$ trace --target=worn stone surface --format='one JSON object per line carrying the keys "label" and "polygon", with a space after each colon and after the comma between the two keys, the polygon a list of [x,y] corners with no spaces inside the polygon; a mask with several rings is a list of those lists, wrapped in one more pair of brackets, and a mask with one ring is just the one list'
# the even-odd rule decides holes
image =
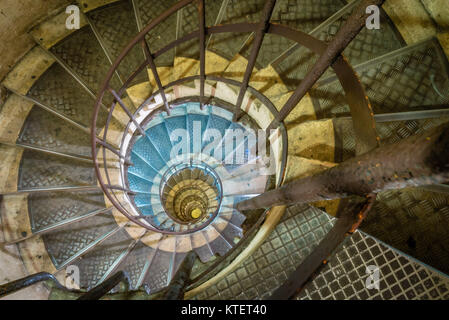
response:
{"label": "worn stone surface", "polygon": [[200,71],[200,63],[198,60],[184,57],[176,57],[174,61],[174,78],[177,79],[185,78],[186,77],[198,75]]}
{"label": "worn stone surface", "polygon": [[19,148],[0,145],[0,162],[2,165],[0,168],[0,193],[9,193],[17,191],[18,178],[20,162],[22,157],[23,150]]}
{"label": "worn stone surface", "polygon": [[27,194],[20,194],[18,195],[12,195],[4,196],[0,206],[3,229],[5,241],[10,242],[29,236],[32,232],[30,222],[28,215],[28,209]]}
{"label": "worn stone surface", "polygon": [[[63,11],[54,16],[33,28],[30,32],[30,34],[34,39],[34,40],[45,48],[49,48],[53,46],[63,39],[67,37],[71,34],[78,30],[67,29],[66,25],[66,21],[69,16],[67,14],[63,7]],[[87,25],[87,21],[82,14],[80,17],[80,27],[83,27]]]}
{"label": "worn stone surface", "polygon": [[427,13],[422,3],[418,0],[390,0],[385,2],[383,8],[394,23],[396,27],[408,45],[418,42],[435,35],[437,31],[435,25],[430,17]]}
{"label": "worn stone surface", "polygon": [[97,8],[119,1],[120,0],[77,0],[77,1],[84,12],[88,12]]}
{"label": "worn stone surface", "polygon": [[[174,77],[173,71],[173,67],[161,66],[163,67],[157,67],[157,69],[158,75],[163,86],[164,86],[175,80]],[[148,72],[149,74],[150,83],[153,88],[157,88],[157,85],[153,74],[150,69]]]}
{"label": "worn stone surface", "polygon": [[276,71],[271,65],[261,70],[254,69],[252,76],[250,80],[250,85],[262,93],[268,98],[273,101],[275,98],[288,92],[288,89],[285,85],[280,77]]}
{"label": "worn stone surface", "polygon": [[206,75],[212,75],[219,76],[226,68],[229,63],[230,62],[226,59],[212,52],[207,50],[206,53]]}
{"label": "worn stone surface", "polygon": [[11,95],[8,99],[3,107],[0,112],[0,134],[1,140],[10,143],[15,143],[19,137],[22,128],[27,117],[33,106],[33,103],[27,101],[20,97],[16,95]]}
{"label": "worn stone surface", "polygon": [[47,249],[42,237],[38,236],[25,241],[18,244],[19,250],[24,264],[29,275],[40,272],[44,272],[55,273],[56,269],[47,251]]}
{"label": "worn stone surface", "polygon": [[[4,284],[24,277],[28,275],[28,273],[22,261],[20,253],[16,244],[9,246],[0,246],[0,284]],[[37,284],[2,298],[0,300],[48,300],[49,291],[45,288],[43,284]],[[3,225],[2,223],[0,226],[0,242],[4,242]]]}
{"label": "worn stone surface", "polygon": [[421,0],[425,8],[432,18],[437,24],[440,28],[445,29],[449,29],[449,5],[447,1],[448,0]]}
{"label": "worn stone surface", "polygon": [[10,0],[5,0],[0,2],[0,50],[1,54],[0,65],[0,81],[14,67],[15,63],[21,59],[34,45],[34,43],[27,33],[28,29],[33,25],[51,15],[56,11],[64,7],[71,2],[68,0],[26,0],[22,1]]}
{"label": "worn stone surface", "polygon": [[[238,54],[230,61],[230,62],[226,69],[222,75],[223,77],[231,79],[238,81],[242,81],[246,70],[247,64],[248,62],[246,58]],[[256,69],[253,71],[255,72],[258,70]]]}
{"label": "worn stone surface", "polygon": [[[316,120],[317,116],[314,108],[313,103],[309,94],[306,94],[295,107],[290,113],[284,121],[287,126],[287,130],[306,121],[312,120]],[[293,92],[289,92],[281,95],[278,98],[274,98],[272,101],[276,108],[280,111],[291,96]]]}
{"label": "worn stone surface", "polygon": [[24,95],[27,94],[30,89],[33,85],[41,76],[55,61],[39,47],[36,47],[31,50],[28,53],[14,68],[7,76],[3,82],[4,86],[19,93]]}
{"label": "worn stone surface", "polygon": [[306,122],[293,128],[288,131],[289,141],[289,155],[296,155],[301,157],[323,161],[334,162],[334,155],[335,143],[334,132],[332,120],[323,120],[321,121],[312,121]]}

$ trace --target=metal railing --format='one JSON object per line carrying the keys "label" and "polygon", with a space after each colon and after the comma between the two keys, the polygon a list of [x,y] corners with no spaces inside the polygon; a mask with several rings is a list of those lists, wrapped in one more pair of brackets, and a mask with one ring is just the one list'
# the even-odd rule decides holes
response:
{"label": "metal railing", "polygon": [[[117,196],[115,191],[121,191],[128,194],[132,191],[124,187],[112,187],[111,179],[108,168],[107,149],[118,157],[117,161],[127,166],[131,164],[124,151],[114,147],[107,143],[109,129],[115,108],[120,107],[130,119],[127,129],[133,127],[141,135],[146,135],[145,131],[136,118],[136,114],[156,96],[161,96],[163,105],[153,114],[163,111],[170,113],[171,107],[168,102],[166,91],[176,85],[199,79],[200,83],[200,93],[198,100],[203,107],[205,100],[205,82],[209,80],[235,84],[239,86],[240,90],[236,104],[233,109],[234,120],[241,118],[243,111],[240,107],[246,92],[253,94],[257,92],[262,101],[267,102],[274,119],[267,129],[278,129],[282,131],[283,121],[289,114],[300,98],[296,93],[295,99],[291,98],[279,113],[264,95],[249,86],[249,82],[254,70],[255,63],[265,34],[271,34],[287,38],[309,49],[322,57],[332,55],[332,59],[328,59],[325,63],[320,63],[320,70],[332,66],[336,72],[346,91],[349,105],[354,119],[355,129],[361,149],[367,146],[377,146],[377,137],[373,132],[374,122],[369,104],[361,84],[346,60],[341,58],[342,47],[335,48],[302,32],[281,25],[271,24],[270,20],[276,1],[268,0],[265,5],[260,23],[247,23],[227,24],[215,26],[205,26],[205,13],[204,0],[183,0],[176,4],[151,22],[129,43],[113,64],[99,92],[92,121],[92,156],[99,184],[107,197],[116,208],[131,221],[140,226],[152,231],[173,234],[182,234],[182,232],[159,230],[145,221],[144,217],[135,215]],[[228,32],[237,33],[251,32],[255,34],[255,39],[244,77],[242,82],[215,76],[209,76],[205,73],[206,57],[205,52],[206,48],[205,43],[206,36]],[[175,80],[167,85],[162,85],[155,62],[157,58],[175,47],[195,38],[198,39],[200,51],[200,75]],[[180,38],[173,41],[164,47],[153,53],[146,40],[146,36],[150,33],[153,28],[179,10],[192,3],[197,3],[199,16],[198,29]],[[124,101],[124,96],[128,87],[139,74],[147,69],[151,69],[158,91],[143,102],[133,114]],[[145,59],[135,71],[126,79],[121,87],[117,89],[111,88],[111,81],[121,63],[134,47],[141,47],[145,55]],[[97,137],[97,119],[106,94],[112,95],[113,99],[103,132],[103,137]],[[98,146],[102,147],[104,176],[101,172],[98,156]],[[309,83],[310,73],[300,84]],[[380,1],[363,1],[371,3]],[[282,148],[287,149],[285,143]],[[314,72],[313,77],[317,79]]]}
{"label": "metal railing", "polygon": [[[74,295],[79,300],[99,300],[123,282],[128,290],[130,283],[129,278],[126,272],[122,271],[118,271],[113,275],[87,292],[84,292],[79,290],[69,289],[60,283],[53,274],[45,272],[38,273],[1,285],[0,286],[0,298],[2,298],[34,285],[41,283],[51,283],[55,288],[60,290],[70,298]],[[184,259],[169,285],[165,290],[158,295],[148,295],[149,300],[157,299],[159,296],[164,299],[169,300],[182,300],[186,289],[189,283],[190,276],[195,260],[198,258],[194,252],[190,252]]]}
{"label": "metal railing", "polygon": [[[208,80],[235,85],[240,88],[236,104],[231,108],[234,115],[234,121],[238,121],[245,112],[241,108],[244,96],[248,92],[255,96],[267,106],[274,118],[266,129],[268,133],[272,129],[280,130],[284,139],[283,148],[282,170],[277,182],[277,188],[282,183],[287,155],[286,134],[283,122],[306,94],[329,67],[333,68],[345,92],[352,116],[356,141],[356,154],[362,154],[379,146],[372,109],[364,90],[357,76],[347,61],[342,55],[343,51],[363,27],[367,16],[365,10],[368,5],[381,5],[384,0],[363,0],[332,41],[327,44],[304,32],[269,22],[277,0],[267,0],[259,23],[242,23],[205,26],[205,0],[182,0],[153,20],[130,42],[114,62],[98,94],[94,111],[91,130],[92,156],[98,181],[104,193],[116,209],[134,223],[149,230],[167,234],[181,234],[185,232],[176,232],[158,229],[143,221],[142,217],[134,215],[118,198],[114,191],[131,192],[124,187],[112,188],[111,178],[108,170],[109,166],[106,155],[107,149],[118,157],[118,162],[127,166],[132,165],[124,151],[107,143],[110,126],[116,106],[121,108],[130,120],[122,138],[122,146],[128,129],[133,128],[139,135],[147,135],[141,123],[138,123],[136,115],[151,101],[158,97],[163,101],[151,115],[166,111],[169,115],[172,107],[166,93],[175,86],[196,80],[200,82],[199,96],[195,97],[202,107],[206,104],[205,84]],[[320,57],[279,112],[268,98],[249,84],[265,34],[283,37],[311,51]],[[206,75],[206,37],[225,33],[254,33],[254,39],[246,70],[241,82],[219,76]],[[176,47],[197,38],[199,47],[199,75],[182,78],[163,85],[155,61],[159,57]],[[173,41],[154,53],[145,39],[156,26],[181,9],[194,3],[198,6],[198,29]],[[139,74],[151,70],[157,90],[137,108],[134,114],[124,102],[126,91]],[[123,60],[135,47],[141,47],[144,53],[145,59],[124,81],[120,88],[112,88],[111,81]],[[113,101],[109,107],[109,111],[102,137],[97,136],[97,122],[99,113],[106,95],[112,95]],[[98,159],[99,145],[103,150],[103,163]],[[366,213],[370,206],[365,206],[362,216]],[[344,227],[337,232],[348,232]],[[105,178],[101,171],[101,166],[104,170]]]}
{"label": "metal railing", "polygon": [[98,300],[104,296],[120,283],[124,282],[129,285],[128,275],[122,271],[120,271],[96,287],[85,293],[79,290],[68,289],[59,282],[53,274],[45,272],[38,273],[1,285],[0,286],[0,298],[2,298],[36,284],[50,281],[55,287],[64,291],[80,295],[79,300]]}

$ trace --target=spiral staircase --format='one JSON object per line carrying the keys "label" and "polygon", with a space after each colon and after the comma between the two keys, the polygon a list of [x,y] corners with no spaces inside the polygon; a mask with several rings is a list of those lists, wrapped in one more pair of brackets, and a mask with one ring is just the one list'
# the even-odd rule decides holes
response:
{"label": "spiral staircase", "polygon": [[[129,287],[115,286],[105,298],[115,299],[124,291],[148,299],[167,289],[190,251],[197,255],[186,290],[185,299],[260,299],[271,297],[313,253],[346,215],[364,214],[345,229],[338,245],[296,295],[296,299],[449,299],[448,256],[449,197],[446,184],[379,192],[376,197],[332,200],[238,211],[237,204],[296,180],[323,172],[347,160],[449,122],[448,100],[449,70],[447,57],[436,37],[408,45],[383,9],[380,30],[363,29],[346,48],[343,53],[287,114],[285,108],[322,53],[361,2],[340,0],[207,0],[201,1],[81,0],[76,3],[82,9],[80,30],[67,30],[65,9],[37,24],[28,32],[36,44],[14,67],[2,83],[9,94],[0,112],[2,161],[1,176],[3,247],[16,246],[28,274],[48,272],[73,292],[47,284],[50,300],[76,296],[103,284],[121,270],[127,274]],[[380,290],[366,288],[366,266],[375,265],[381,272]],[[79,283],[66,285],[74,266],[79,270]]]}

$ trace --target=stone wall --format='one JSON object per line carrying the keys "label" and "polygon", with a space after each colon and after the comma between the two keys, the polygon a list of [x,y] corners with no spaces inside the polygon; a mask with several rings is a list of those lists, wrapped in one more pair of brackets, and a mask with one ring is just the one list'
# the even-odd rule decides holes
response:
{"label": "stone wall", "polygon": [[392,20],[408,45],[433,37],[437,37],[447,56],[449,58],[449,0],[386,0],[383,7],[386,12]]}
{"label": "stone wall", "polygon": [[17,62],[22,57],[34,46],[34,42],[27,33],[30,28],[39,22],[54,14],[72,2],[69,0],[2,0],[0,3],[0,79],[1,81]]}

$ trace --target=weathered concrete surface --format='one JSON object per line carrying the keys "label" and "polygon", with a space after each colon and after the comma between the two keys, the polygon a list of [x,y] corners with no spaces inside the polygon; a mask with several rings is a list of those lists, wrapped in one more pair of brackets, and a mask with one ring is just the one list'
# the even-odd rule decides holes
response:
{"label": "weathered concrete surface", "polygon": [[[28,273],[22,261],[17,245],[13,245],[11,246],[0,246],[0,284],[2,284],[22,278],[28,275]],[[48,299],[49,291],[41,284],[37,284],[25,289],[5,297],[0,300],[44,300]],[[4,242],[3,225],[0,218],[0,242]]]}
{"label": "weathered concrete surface", "polygon": [[66,0],[1,0],[0,5],[0,81],[14,67],[15,63],[21,59],[27,51],[31,49],[35,44],[27,32],[31,27],[40,21],[53,14],[65,6],[66,6],[72,1]]}
{"label": "weathered concrete surface", "polygon": [[[50,48],[71,34],[77,31],[76,29],[66,29],[66,21],[69,16],[64,9],[63,11],[52,17],[47,19],[42,23],[38,25],[30,31],[30,35],[34,38],[36,42],[46,48]],[[88,23],[84,15],[80,15],[80,28],[84,27]]]}
{"label": "weathered concrete surface", "polygon": [[437,32],[436,27],[431,18],[428,14],[423,5],[419,0],[387,0],[383,6],[386,12],[394,23],[396,27],[403,37],[407,44],[412,44],[423,40],[435,35]]}
{"label": "weathered concrete surface", "polygon": [[421,0],[425,8],[435,22],[438,26],[440,28],[444,29],[449,30],[449,4],[447,0]]}
{"label": "weathered concrete surface", "polygon": [[95,9],[99,7],[113,3],[118,1],[120,0],[77,0],[78,3],[81,9],[85,12],[87,12]]}

